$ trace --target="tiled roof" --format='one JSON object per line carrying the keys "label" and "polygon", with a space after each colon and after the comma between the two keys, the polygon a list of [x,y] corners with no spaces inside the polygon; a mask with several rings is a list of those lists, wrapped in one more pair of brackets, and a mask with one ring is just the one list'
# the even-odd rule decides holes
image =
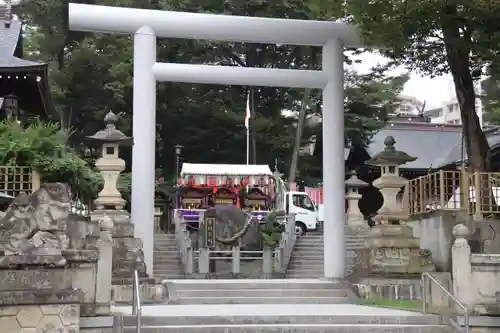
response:
{"label": "tiled roof", "polygon": [[3,56],[5,57],[0,56],[0,69],[3,68],[12,68],[29,67],[33,67],[42,66],[45,64],[42,62],[38,62],[21,59],[13,56]]}
{"label": "tiled roof", "polygon": [[0,59],[6,57],[13,55],[17,45],[21,29],[21,22],[17,20],[13,19],[11,22],[10,27],[5,27],[4,21],[0,19]]}
{"label": "tiled roof", "polygon": [[[387,136],[393,136],[396,142],[395,148],[405,152],[411,156],[417,157],[417,160],[408,163],[401,166],[402,169],[438,169],[443,167],[461,162],[462,156],[462,130],[460,125],[442,125],[427,123],[394,123],[388,125],[375,134],[371,143],[366,150],[371,157],[381,151],[385,148],[384,141]],[[500,147],[500,128],[487,130],[486,133],[490,149],[494,149]]]}
{"label": "tiled roof", "polygon": [[5,27],[4,20],[0,20],[0,69],[31,67],[43,66],[45,64],[41,62],[30,61],[18,58],[14,56],[21,30],[21,22],[16,19],[12,19],[9,27]]}
{"label": "tiled roof", "polygon": [[[456,146],[460,146],[461,138],[461,127],[450,125],[439,125],[427,123],[416,124],[408,123],[395,123],[389,124],[378,132],[372,139],[372,143],[368,146],[367,151],[370,156],[373,156],[385,148],[384,141],[387,136],[393,136],[396,142],[395,148],[417,158],[415,161],[402,165],[401,168],[408,169],[435,169],[445,165],[448,160],[447,157]],[[459,153],[458,158],[461,158]]]}
{"label": "tiled roof", "polygon": [[[459,138],[458,142],[457,142],[447,153],[439,162],[438,167],[444,166],[461,162],[462,158],[462,145]],[[491,150],[498,148],[500,145],[500,134],[497,129],[495,130],[486,132],[487,138],[488,143]],[[465,152],[465,161],[467,161],[467,156]]]}

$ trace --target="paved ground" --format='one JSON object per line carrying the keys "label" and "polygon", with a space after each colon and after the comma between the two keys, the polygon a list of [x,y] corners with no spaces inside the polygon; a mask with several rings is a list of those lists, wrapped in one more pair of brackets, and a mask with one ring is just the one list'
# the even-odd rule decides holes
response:
{"label": "paved ground", "polygon": [[[318,316],[324,315],[339,316],[345,315],[390,316],[420,316],[424,315],[418,312],[391,309],[351,304],[240,304],[236,305],[232,304],[210,304],[208,305],[149,305],[143,306],[142,312],[143,316],[183,316],[187,317],[192,316],[253,316],[265,314],[271,316],[287,315]],[[114,313],[121,313],[127,316],[131,314],[131,306],[119,306],[111,308]]]}

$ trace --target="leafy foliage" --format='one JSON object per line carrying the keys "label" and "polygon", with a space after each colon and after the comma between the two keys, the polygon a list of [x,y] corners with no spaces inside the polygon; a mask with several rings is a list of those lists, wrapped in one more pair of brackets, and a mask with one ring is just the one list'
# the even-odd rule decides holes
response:
{"label": "leafy foliage", "polygon": [[282,233],[284,230],[284,225],[278,221],[276,212],[273,211],[268,214],[266,218],[266,222],[261,230],[261,235],[264,246],[269,248],[274,249],[278,247],[281,237]]}
{"label": "leafy foliage", "polygon": [[490,68],[489,75],[481,84],[483,92],[482,100],[485,113],[484,116],[486,121],[492,124],[496,125],[500,125],[500,73],[496,69]]}
{"label": "leafy foliage", "polygon": [[[53,96],[63,128],[74,128],[75,132],[69,140],[76,153],[86,151],[82,138],[101,129],[103,116],[110,110],[121,116],[119,127],[126,135],[132,135],[132,65],[133,43],[131,36],[95,34],[67,31],[67,0],[43,0],[25,3],[23,10],[23,19],[31,28],[26,30],[26,50],[34,57],[51,63],[51,80],[53,84]],[[173,147],[179,143],[183,146],[182,161],[210,163],[245,163],[246,132],[243,123],[248,87],[181,84],[158,84],[157,115],[156,167],[163,170],[166,179],[175,178],[175,157]],[[320,49],[300,46],[232,43],[186,40],[158,40],[158,61],[181,63],[191,63],[249,67],[312,69],[319,69]],[[251,160],[256,163],[273,165],[276,158],[280,169],[285,170],[290,161],[295,131],[295,118],[282,115],[285,109],[297,114],[300,105],[302,91],[269,87],[256,87],[252,90],[251,147]],[[327,15],[310,9],[303,1],[272,2],[235,0],[230,2],[185,0],[150,1],[126,0],[119,1],[103,0],[100,5],[216,13],[235,15],[309,19]],[[346,107],[347,142],[361,142],[365,145],[378,125],[373,120],[382,113],[380,105],[387,105],[399,89],[390,90],[382,74],[355,78],[358,89],[348,90],[347,94],[352,97]],[[321,163],[320,156],[304,166],[302,172],[308,173],[308,164],[319,170]],[[336,5],[334,13],[327,11],[330,17],[343,17],[343,8]],[[321,99],[316,98],[312,112],[321,114]],[[319,129],[312,127],[303,133],[306,140]],[[123,157],[129,167],[131,160],[130,151],[125,151]],[[94,3],[85,0],[79,3]]]}
{"label": "leafy foliage", "polygon": [[[500,7],[495,1],[471,1],[467,0],[439,1],[405,1],[383,0],[376,1],[356,0],[346,0],[345,4],[348,20],[360,26],[368,43],[378,47],[386,47],[380,52],[394,60],[394,64],[399,64],[431,76],[439,75],[450,71],[454,81],[457,97],[460,107],[469,165],[472,169],[485,170],[489,169],[488,144],[480,126],[475,110],[475,101],[474,80],[478,79],[484,66],[497,62],[500,39],[498,24],[500,17]],[[323,6],[335,8],[331,16],[336,17],[338,2],[331,0],[326,2],[321,0]],[[309,0],[312,6],[318,6],[319,0]]]}
{"label": "leafy foliage", "polygon": [[73,190],[84,200],[88,200],[94,197],[102,185],[102,177],[96,172],[77,154],[71,149],[67,148],[66,144],[71,133],[67,130],[61,130],[58,124],[52,123],[47,124],[37,121],[24,127],[17,122],[1,121],[0,126],[0,165],[15,165],[31,167],[39,172],[42,180],[48,182],[64,182],[69,184]]}

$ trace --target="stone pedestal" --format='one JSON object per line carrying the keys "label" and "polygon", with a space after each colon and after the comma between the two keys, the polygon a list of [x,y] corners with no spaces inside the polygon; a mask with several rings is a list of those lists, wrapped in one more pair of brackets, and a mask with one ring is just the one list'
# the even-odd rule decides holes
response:
{"label": "stone pedestal", "polygon": [[430,251],[420,249],[419,240],[413,237],[413,232],[411,227],[403,225],[390,225],[382,224],[371,228],[369,237],[366,241],[366,247],[370,249],[370,271],[374,274],[387,274],[391,275],[406,274],[416,274],[435,270],[435,266],[432,264]]}
{"label": "stone pedestal", "polygon": [[60,256],[49,256],[16,255],[0,257],[0,331],[12,333],[31,332],[50,332],[73,333],[79,332],[80,305],[84,298],[84,294],[80,289],[75,289],[72,258],[67,258],[68,264],[60,264]]}
{"label": "stone pedestal", "polygon": [[145,281],[149,279],[146,273],[146,268],[142,257],[142,241],[138,238],[134,238],[134,224],[131,222],[129,213],[124,210],[96,210],[91,213],[91,219],[92,223],[97,223],[104,218],[110,218],[113,222],[114,226],[112,236],[113,251],[112,264],[112,283],[115,285],[132,285],[132,275],[135,268],[139,266],[139,272],[141,280]]}

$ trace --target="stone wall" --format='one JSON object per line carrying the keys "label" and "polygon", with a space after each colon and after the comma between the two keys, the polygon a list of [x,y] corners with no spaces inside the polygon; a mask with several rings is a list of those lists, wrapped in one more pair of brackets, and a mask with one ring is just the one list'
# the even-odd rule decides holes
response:
{"label": "stone wall", "polygon": [[414,236],[420,240],[420,248],[429,250],[432,255],[432,261],[436,266],[437,270],[447,272],[451,272],[451,247],[453,244],[454,238],[452,232],[453,227],[459,223],[455,215],[445,211],[434,211],[418,220],[408,223],[408,225],[412,227],[414,232]]}
{"label": "stone wall", "polygon": [[482,314],[500,314],[500,254],[471,254],[471,259],[472,285],[474,289],[475,303],[474,310]]}
{"label": "stone wall", "polygon": [[79,308],[79,304],[55,304],[53,305],[35,305],[13,306],[4,306],[0,307],[0,327],[2,332],[15,333],[79,333],[79,319],[80,313]]}
{"label": "stone wall", "polygon": [[363,278],[357,283],[353,285],[361,299],[383,299],[406,300],[422,300],[422,294],[421,279],[417,277],[405,279],[397,278],[367,277],[368,278]]}

